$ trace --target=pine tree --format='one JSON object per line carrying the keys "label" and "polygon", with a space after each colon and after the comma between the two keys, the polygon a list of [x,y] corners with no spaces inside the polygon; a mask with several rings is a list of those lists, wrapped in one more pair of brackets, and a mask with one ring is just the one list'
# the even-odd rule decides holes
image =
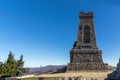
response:
{"label": "pine tree", "polygon": [[17,67],[17,71],[18,69],[19,73],[23,74],[21,73],[25,72],[25,68],[23,68],[24,64],[23,57],[23,55],[21,55],[20,58],[17,63],[18,64]]}
{"label": "pine tree", "polygon": [[23,57],[23,55],[21,55],[19,60],[18,61],[18,67],[23,68],[24,64]]}
{"label": "pine tree", "polygon": [[10,50],[7,61],[4,65],[5,69],[4,68],[5,72],[4,72],[6,76],[12,76],[16,74],[17,68],[17,62],[14,58],[14,56],[12,52]]}
{"label": "pine tree", "polygon": [[1,76],[3,72],[2,73],[3,68],[3,64],[4,63],[0,62],[0,76]]}
{"label": "pine tree", "polygon": [[14,56],[12,52],[10,51],[8,56],[7,63],[12,63],[14,60]]}
{"label": "pine tree", "polygon": [[25,68],[22,66],[24,66],[23,55],[21,55],[19,60],[14,59],[14,56],[12,52],[10,51],[6,62],[2,63],[4,62],[0,62],[0,76],[16,76],[22,74],[24,71],[25,73]]}

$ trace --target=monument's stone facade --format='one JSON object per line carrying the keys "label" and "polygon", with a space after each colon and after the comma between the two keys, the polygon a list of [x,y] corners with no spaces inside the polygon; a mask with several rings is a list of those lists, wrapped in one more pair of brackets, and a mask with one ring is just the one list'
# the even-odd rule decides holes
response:
{"label": "monument's stone facade", "polygon": [[67,71],[72,71],[87,70],[108,70],[108,65],[103,63],[102,56],[102,51],[98,49],[96,42],[96,39],[94,25],[94,19],[93,21],[94,16],[93,12],[85,13],[81,12],[79,16],[80,20],[79,21],[78,31],[77,40],[74,44],[74,45],[71,51],[70,52],[70,63],[68,63],[67,67]]}

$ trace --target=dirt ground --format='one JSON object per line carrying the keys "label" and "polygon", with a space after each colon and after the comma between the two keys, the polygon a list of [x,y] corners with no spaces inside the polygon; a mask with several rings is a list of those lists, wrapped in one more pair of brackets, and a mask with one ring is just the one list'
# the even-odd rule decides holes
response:
{"label": "dirt ground", "polygon": [[112,72],[113,71],[91,71],[93,72],[89,71],[82,71],[78,72],[70,72],[62,73],[48,74],[34,75],[34,74],[20,77],[17,78],[22,78],[35,77],[83,77],[87,79],[88,80],[92,78],[95,79],[100,80],[104,80],[107,76],[108,74]]}
{"label": "dirt ground", "polygon": [[86,78],[93,78],[99,80],[103,80],[108,77],[106,76],[113,71],[103,71],[99,72],[101,71],[93,72],[88,71],[88,72],[83,71],[81,72],[69,72],[63,73],[49,74],[44,74],[36,76],[37,77],[81,77],[79,76]]}

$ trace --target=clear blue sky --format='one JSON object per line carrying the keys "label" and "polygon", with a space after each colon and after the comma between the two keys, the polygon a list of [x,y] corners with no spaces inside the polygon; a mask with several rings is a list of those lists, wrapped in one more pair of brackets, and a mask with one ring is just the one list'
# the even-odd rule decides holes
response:
{"label": "clear blue sky", "polygon": [[94,18],[96,33],[97,42],[98,46],[103,52],[103,58],[104,62],[108,63],[111,65],[116,65],[120,56],[120,0],[0,0],[0,61],[5,61],[7,58],[9,51],[12,51],[14,54],[16,59],[18,59],[21,54],[24,54],[25,66],[30,67],[34,67],[44,65],[56,65],[67,64],[69,61],[69,52],[71,49],[73,44],[77,37],[78,19],[79,21],[78,15],[80,11],[88,12],[93,11],[94,13],[95,18]]}

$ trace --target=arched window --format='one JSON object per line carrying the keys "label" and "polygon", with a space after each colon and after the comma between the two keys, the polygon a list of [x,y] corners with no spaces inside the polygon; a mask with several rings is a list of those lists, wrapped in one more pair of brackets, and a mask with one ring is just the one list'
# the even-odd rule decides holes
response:
{"label": "arched window", "polygon": [[85,26],[84,29],[84,43],[90,43],[90,27],[89,26]]}

